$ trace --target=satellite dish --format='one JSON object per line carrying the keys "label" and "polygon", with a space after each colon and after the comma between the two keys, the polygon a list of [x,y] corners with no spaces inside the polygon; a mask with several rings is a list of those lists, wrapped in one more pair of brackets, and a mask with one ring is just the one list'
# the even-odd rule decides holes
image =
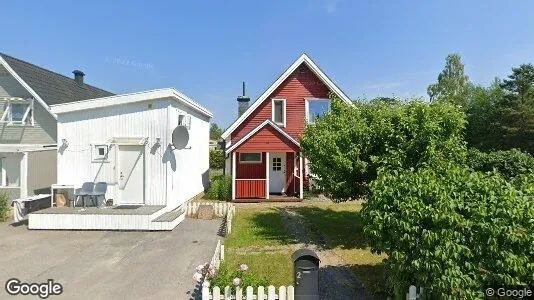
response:
{"label": "satellite dish", "polygon": [[181,150],[179,149],[184,149],[187,145],[189,141],[189,132],[186,126],[178,126],[173,130],[172,137],[172,143],[175,148],[176,149]]}

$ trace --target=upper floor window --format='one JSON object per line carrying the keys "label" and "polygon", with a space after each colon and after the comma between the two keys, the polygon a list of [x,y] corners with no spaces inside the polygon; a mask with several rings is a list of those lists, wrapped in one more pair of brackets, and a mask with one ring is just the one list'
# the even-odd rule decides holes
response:
{"label": "upper floor window", "polygon": [[272,121],[281,126],[286,126],[286,100],[284,99],[273,99],[272,102]]}
{"label": "upper floor window", "polygon": [[0,123],[6,123],[9,125],[34,125],[33,112],[33,99],[9,99],[4,107],[4,111],[0,120]]}
{"label": "upper floor window", "polygon": [[310,99],[306,99],[306,119],[308,123],[315,123],[315,121],[321,118],[327,113],[330,111],[330,99],[324,99],[312,98]]}

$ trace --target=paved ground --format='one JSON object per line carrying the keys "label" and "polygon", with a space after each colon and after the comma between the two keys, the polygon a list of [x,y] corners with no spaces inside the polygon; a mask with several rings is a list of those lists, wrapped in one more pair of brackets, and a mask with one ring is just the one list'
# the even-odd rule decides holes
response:
{"label": "paved ground", "polygon": [[217,233],[221,220],[205,220],[187,219],[171,232],[123,232],[101,231],[42,231],[28,230],[26,226],[13,227],[0,222],[0,283],[2,287],[0,299],[9,298],[4,288],[5,282],[14,277],[26,282],[45,282],[50,278],[63,285],[64,293],[61,297],[51,297],[47,299],[190,299],[195,285],[192,278],[195,266],[210,261],[218,239]]}

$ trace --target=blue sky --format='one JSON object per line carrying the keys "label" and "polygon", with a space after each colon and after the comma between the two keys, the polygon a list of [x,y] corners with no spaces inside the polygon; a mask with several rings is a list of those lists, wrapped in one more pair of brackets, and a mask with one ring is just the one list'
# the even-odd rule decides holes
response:
{"label": "blue sky", "polygon": [[435,81],[448,53],[457,52],[462,55],[467,73],[473,82],[486,85],[496,76],[503,77],[509,74],[511,67],[534,61],[534,1],[350,1],[344,0],[266,1],[7,1],[2,4],[0,51],[70,76],[72,70],[79,68],[85,72],[87,82],[116,93],[122,93],[174,86],[210,109],[215,115],[214,121],[226,128],[236,116],[237,108],[235,97],[241,93],[241,81],[246,81],[249,96],[254,99],[278,77],[286,67],[305,50],[335,82],[352,98],[396,95],[400,97],[426,96],[426,86]]}

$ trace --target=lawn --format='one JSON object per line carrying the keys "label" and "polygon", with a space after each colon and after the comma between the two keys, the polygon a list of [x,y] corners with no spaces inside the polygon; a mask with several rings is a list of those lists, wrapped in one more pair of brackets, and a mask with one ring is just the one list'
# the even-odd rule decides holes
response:
{"label": "lawn", "polygon": [[[249,265],[248,272],[253,273],[257,281],[275,285],[293,285],[291,256],[298,242],[282,227],[279,208],[266,206],[259,208],[238,208],[232,227],[232,232],[225,240],[226,258],[223,263],[225,268],[236,271],[242,263]],[[380,298],[384,293],[383,271],[381,263],[385,256],[370,253],[371,252],[362,236],[362,226],[359,214],[362,205],[356,203],[319,203],[312,205],[295,208],[306,220],[311,230],[324,238],[325,247],[331,249],[344,261],[346,265],[375,297]],[[227,285],[231,285],[231,279],[227,279]]]}
{"label": "lawn", "polygon": [[384,255],[373,254],[362,235],[363,227],[359,213],[361,209],[360,203],[348,202],[343,203],[313,206],[299,208],[298,212],[305,217],[312,230],[318,233],[325,238],[326,245],[334,251],[337,255],[343,259],[347,266],[371,293],[377,298],[381,298],[386,296],[385,291],[384,273],[382,262],[385,257]]}
{"label": "lawn", "polygon": [[255,208],[253,209],[239,209],[232,224],[232,232],[225,240],[226,257],[223,263],[225,268],[232,270],[238,269],[241,264],[247,264],[249,268],[248,272],[253,273],[258,281],[277,286],[286,285],[291,285],[293,281],[292,274],[292,264],[291,257],[294,241],[281,224],[279,212],[276,208]]}

